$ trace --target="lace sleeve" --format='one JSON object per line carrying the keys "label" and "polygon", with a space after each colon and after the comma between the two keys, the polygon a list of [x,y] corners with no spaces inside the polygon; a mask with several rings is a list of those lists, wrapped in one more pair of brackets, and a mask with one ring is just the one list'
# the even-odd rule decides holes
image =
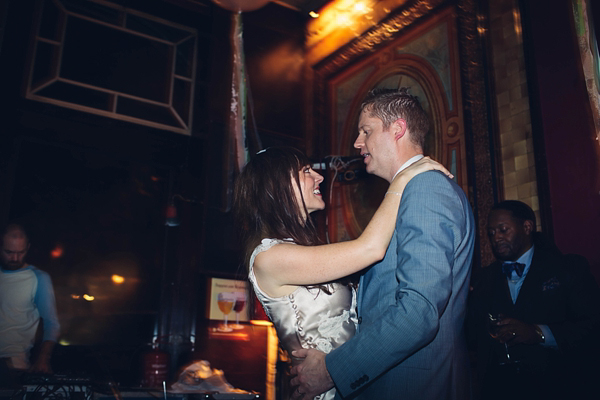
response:
{"label": "lace sleeve", "polygon": [[272,247],[277,244],[289,242],[286,240],[266,238],[261,241],[261,242],[255,249],[251,255],[249,264],[250,272],[254,271],[253,270],[253,266],[256,256],[262,252],[269,250]]}

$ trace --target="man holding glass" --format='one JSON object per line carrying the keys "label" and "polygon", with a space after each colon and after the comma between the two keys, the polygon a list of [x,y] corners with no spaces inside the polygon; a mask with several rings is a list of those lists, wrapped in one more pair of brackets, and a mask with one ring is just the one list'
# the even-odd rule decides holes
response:
{"label": "man holding glass", "polygon": [[[359,326],[355,337],[327,355],[314,350],[302,350],[292,353],[298,357],[307,357],[304,362],[291,371],[297,375],[291,383],[298,386],[292,397],[308,399],[334,386],[337,390],[337,398],[393,399],[412,400],[468,399],[470,395],[469,367],[463,326],[465,318],[475,231],[472,211],[463,190],[451,179],[437,172],[425,172],[412,179],[404,191],[398,213],[395,232],[384,259],[366,270],[360,280],[358,295]],[[354,144],[364,158],[367,171],[391,182],[398,172],[423,157],[423,145],[429,129],[428,117],[415,97],[403,88],[399,90],[376,90],[371,92],[361,107],[358,137]],[[398,194],[388,191],[387,196]]]}
{"label": "man holding glass", "polygon": [[594,369],[597,374],[597,338],[600,320],[600,292],[586,260],[580,256],[563,254],[536,232],[536,219],[533,210],[523,202],[508,199],[493,206],[488,219],[488,235],[492,249],[497,261],[482,269],[474,282],[474,288],[470,302],[469,328],[477,345],[477,367],[482,399],[546,399],[587,398]]}

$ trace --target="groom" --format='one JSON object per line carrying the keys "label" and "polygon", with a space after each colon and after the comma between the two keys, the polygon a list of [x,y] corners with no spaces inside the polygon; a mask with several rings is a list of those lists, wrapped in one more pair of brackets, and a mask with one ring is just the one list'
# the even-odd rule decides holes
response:
{"label": "groom", "polygon": [[[464,400],[470,397],[469,366],[463,327],[465,318],[475,231],[473,215],[465,194],[456,183],[437,171],[429,171],[414,177],[405,188],[398,214],[395,232],[384,259],[366,270],[361,278],[358,293],[358,333],[354,338],[327,355],[313,349],[295,351],[293,356],[307,358],[291,372],[296,375],[291,384],[296,387],[292,399],[309,399],[335,386],[338,398],[353,398],[360,394],[363,399],[441,400],[446,399]],[[367,171],[391,182],[397,173],[422,157],[424,140],[429,128],[428,118],[417,99],[404,88],[398,90],[373,90],[362,105],[358,128],[359,134],[354,144],[364,158]]]}

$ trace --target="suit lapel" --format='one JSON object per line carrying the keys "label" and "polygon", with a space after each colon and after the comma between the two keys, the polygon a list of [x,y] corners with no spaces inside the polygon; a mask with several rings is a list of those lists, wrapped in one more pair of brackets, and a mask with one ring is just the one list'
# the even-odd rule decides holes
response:
{"label": "suit lapel", "polygon": [[397,262],[397,231],[395,231],[383,260],[371,266],[361,275],[357,294],[358,312],[359,318],[365,314],[364,310],[371,312],[379,308],[383,307],[380,302],[379,295],[382,277],[387,275],[381,275],[386,271],[385,268],[390,267],[395,271]]}
{"label": "suit lapel", "polygon": [[538,290],[542,277],[544,271],[543,264],[539,251],[534,251],[534,253],[530,267],[519,292],[515,306],[518,308],[522,308],[524,304],[530,304],[529,299],[533,296],[539,296]]}
{"label": "suit lapel", "polygon": [[484,294],[488,304],[487,308],[487,312],[494,314],[506,314],[512,312],[513,305],[506,278],[501,269],[501,262],[496,261],[488,267],[490,269],[488,277],[489,282],[486,286],[490,289]]}
{"label": "suit lapel", "polygon": [[[371,279],[372,272],[372,266],[360,276],[359,285],[357,292],[357,310],[359,318],[363,315],[363,299],[365,290],[369,283]],[[360,323],[356,328],[356,332],[357,334],[360,328]]]}
{"label": "suit lapel", "polygon": [[495,293],[499,294],[498,296],[494,295],[496,301],[500,307],[500,310],[512,309],[513,305],[512,300],[506,277],[502,272],[502,262],[497,262],[494,266],[494,281],[496,285]]}

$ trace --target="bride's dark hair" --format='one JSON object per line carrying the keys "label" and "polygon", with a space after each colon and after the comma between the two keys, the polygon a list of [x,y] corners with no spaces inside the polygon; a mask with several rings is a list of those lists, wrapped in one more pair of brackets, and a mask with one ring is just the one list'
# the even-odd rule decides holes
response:
{"label": "bride's dark hair", "polygon": [[284,239],[292,239],[296,244],[305,245],[315,245],[320,243],[315,226],[311,218],[304,219],[303,215],[309,215],[303,197],[302,204],[298,204],[293,185],[301,192],[298,172],[310,164],[308,157],[298,150],[290,147],[271,147],[266,150],[259,152],[246,165],[236,180],[234,195],[234,213],[237,225],[243,235],[246,265],[249,261],[250,255],[263,238]]}

